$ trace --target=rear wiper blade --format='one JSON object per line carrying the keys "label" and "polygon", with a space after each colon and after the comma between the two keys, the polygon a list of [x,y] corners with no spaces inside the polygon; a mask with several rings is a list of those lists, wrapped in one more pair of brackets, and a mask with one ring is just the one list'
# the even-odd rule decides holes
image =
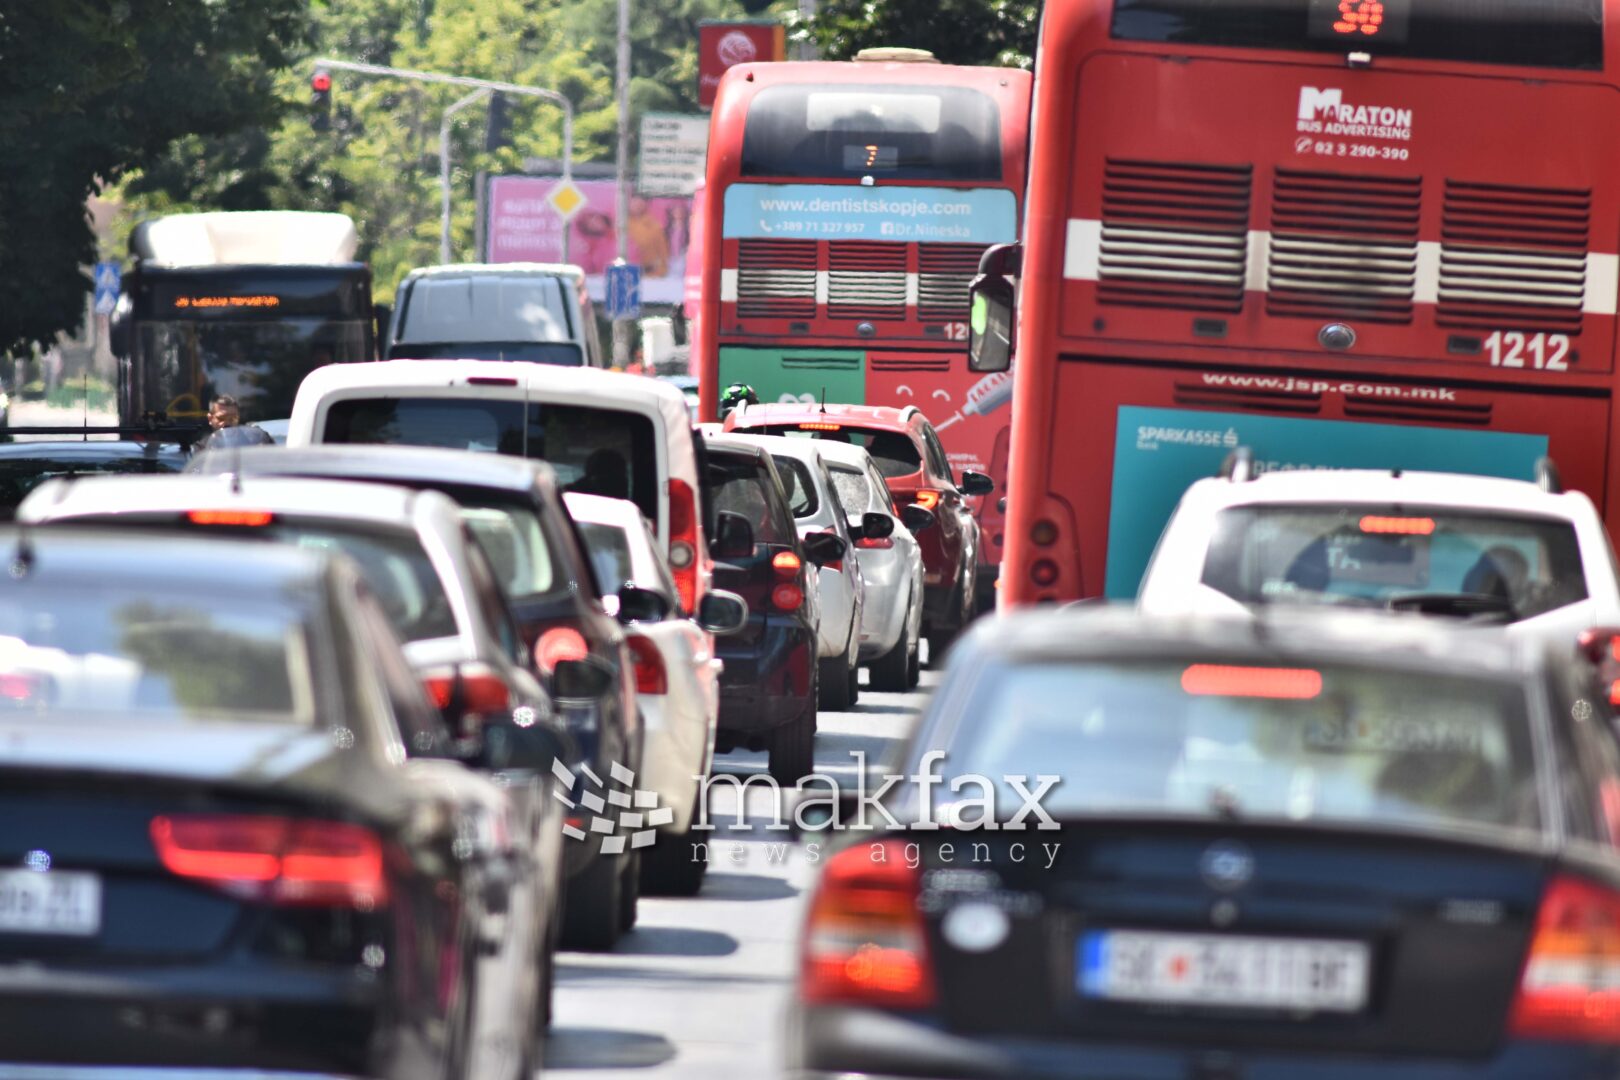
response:
{"label": "rear wiper blade", "polygon": [[1389,598],[1385,605],[1390,611],[1463,618],[1489,622],[1511,622],[1517,618],[1517,612],[1508,598],[1492,594],[1436,592],[1399,594]]}

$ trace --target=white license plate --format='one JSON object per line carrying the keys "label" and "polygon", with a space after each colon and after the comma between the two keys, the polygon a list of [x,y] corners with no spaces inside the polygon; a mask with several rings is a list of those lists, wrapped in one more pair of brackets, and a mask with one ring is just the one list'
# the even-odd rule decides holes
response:
{"label": "white license plate", "polygon": [[1115,930],[1086,932],[1078,943],[1077,979],[1081,993],[1089,997],[1150,1003],[1355,1013],[1365,1005],[1368,993],[1370,956],[1367,944],[1349,941],[1270,938]]}
{"label": "white license plate", "polygon": [[82,872],[15,870],[0,870],[0,934],[9,933],[80,936],[93,936],[100,930],[102,884],[98,874]]}

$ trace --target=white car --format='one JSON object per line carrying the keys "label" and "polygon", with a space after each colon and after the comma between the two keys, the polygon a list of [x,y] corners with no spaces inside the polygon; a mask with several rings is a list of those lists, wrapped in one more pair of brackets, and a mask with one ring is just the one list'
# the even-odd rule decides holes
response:
{"label": "white car", "polygon": [[1620,587],[1608,538],[1595,507],[1583,493],[1562,491],[1551,465],[1540,467],[1538,483],[1459,474],[1362,470],[1272,472],[1250,479],[1248,461],[1240,457],[1225,477],[1197,481],[1188,489],[1163,533],[1137,598],[1142,610],[1162,614],[1247,612],[1272,605],[1368,607],[1470,618],[1508,626],[1510,633],[1567,635],[1570,641],[1585,630],[1620,623]]}
{"label": "white car", "polygon": [[825,463],[814,440],[733,432],[729,437],[760,446],[770,454],[781,480],[800,538],[816,533],[831,533],[844,541],[848,554],[841,562],[820,567],[817,574],[819,587],[819,708],[830,711],[848,710],[858,699],[862,615],[864,604],[864,584],[855,543]]}
{"label": "white car", "polygon": [[[642,881],[651,891],[690,896],[700,889],[708,860],[694,858],[692,829],[702,785],[713,761],[719,706],[719,677],[724,665],[715,655],[712,636],[690,619],[677,617],[631,623],[626,632],[627,644],[635,660],[638,703],[644,719],[643,767],[637,787],[658,792],[658,807],[672,809],[675,817],[663,825],[661,841],[642,858]],[[678,607],[675,585],[642,515],[632,502],[569,492],[563,496],[602,584],[613,591],[628,583],[663,597],[673,613]],[[747,607],[740,597],[712,590],[711,597],[730,596],[735,602],[734,630],[746,624]]]}
{"label": "white car", "polygon": [[[920,547],[912,532],[935,525],[932,512],[915,504],[903,509],[904,520],[894,518],[895,502],[882,474],[866,450],[855,445],[821,440],[812,443],[825,461],[857,551],[865,595],[860,626],[860,662],[868,668],[871,689],[898,693],[917,686],[920,672],[919,646],[923,614],[924,567]],[[873,515],[890,520],[886,527],[871,520]]]}

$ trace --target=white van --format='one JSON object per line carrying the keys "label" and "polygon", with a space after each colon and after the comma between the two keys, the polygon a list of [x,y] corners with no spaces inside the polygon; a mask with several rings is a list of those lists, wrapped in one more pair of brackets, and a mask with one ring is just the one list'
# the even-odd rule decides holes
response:
{"label": "white van", "polygon": [[561,489],[634,501],[652,526],[673,573],[682,604],[690,614],[707,590],[710,571],[701,504],[698,450],[682,392],[659,380],[635,375],[531,363],[466,360],[399,360],[370,363],[330,365],[310,373],[300,387],[286,433],[288,447],[324,444],[392,444],[430,446],[508,454],[549,462]]}
{"label": "white van", "polygon": [[603,350],[583,271],[578,266],[534,263],[440,265],[412,270],[398,285],[388,337],[381,352],[385,359],[472,359],[523,361],[563,366],[606,367],[609,359]]}

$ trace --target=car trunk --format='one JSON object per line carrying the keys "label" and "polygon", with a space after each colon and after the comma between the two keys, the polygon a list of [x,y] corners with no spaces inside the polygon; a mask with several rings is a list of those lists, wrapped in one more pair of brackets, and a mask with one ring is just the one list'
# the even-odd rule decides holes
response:
{"label": "car trunk", "polygon": [[[1068,823],[1061,832],[937,834],[924,855],[923,899],[944,1018],[952,1031],[982,1035],[1069,1037],[1198,1046],[1477,1058],[1493,1051],[1515,989],[1551,860],[1534,846],[1435,835],[1211,822],[1120,821]],[[1247,973],[1232,969],[1240,958],[1229,950],[1218,962],[1207,944],[1184,939],[1104,938],[1120,931],[1235,939],[1308,941],[1365,950],[1365,1002],[1307,1009],[1271,1003],[1247,1007],[1233,1003],[1267,980],[1259,965],[1297,963],[1267,944],[1246,954]],[[1219,971],[1218,991],[1195,1005],[1176,1001],[1173,992],[1142,1001],[1141,984],[1115,977],[1109,965],[1145,963],[1174,981],[1178,955],[1190,950],[1188,969]],[[1002,946],[978,953],[951,945],[950,909],[976,902],[1012,911],[1010,935]],[[1354,972],[1324,965],[1300,977],[1355,982]]]}

